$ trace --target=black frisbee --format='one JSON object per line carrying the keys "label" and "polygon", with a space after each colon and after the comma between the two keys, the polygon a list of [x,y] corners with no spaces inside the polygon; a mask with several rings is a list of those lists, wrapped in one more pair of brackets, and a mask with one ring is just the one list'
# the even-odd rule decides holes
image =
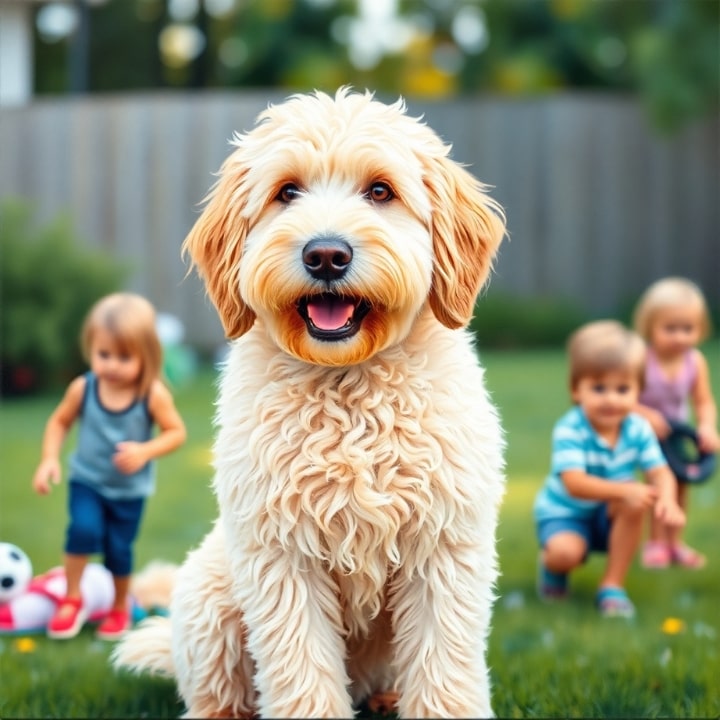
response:
{"label": "black frisbee", "polygon": [[714,453],[707,453],[700,450],[696,430],[689,425],[669,420],[672,429],[670,434],[660,445],[670,468],[680,482],[687,483],[702,483],[709,479],[716,467],[716,458]]}

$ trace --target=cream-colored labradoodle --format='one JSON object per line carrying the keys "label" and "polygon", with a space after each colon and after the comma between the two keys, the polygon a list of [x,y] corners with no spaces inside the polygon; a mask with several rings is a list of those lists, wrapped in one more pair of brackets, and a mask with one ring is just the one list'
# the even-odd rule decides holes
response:
{"label": "cream-colored labradoodle", "polygon": [[155,618],[131,633],[114,653],[117,665],[175,675],[188,716],[351,717],[358,702],[382,691],[396,690],[401,717],[488,717],[491,709],[485,652],[496,578],[495,529],[504,488],[502,435],[466,325],[504,232],[504,213],[470,174],[448,158],[449,148],[424,124],[406,114],[402,100],[390,105],[342,88],[334,98],[321,93],[294,97],[262,113],[254,130],[238,136],[185,246],[204,281],[232,344],[219,389],[214,487],[220,515],[213,529],[179,569],[169,619]]}

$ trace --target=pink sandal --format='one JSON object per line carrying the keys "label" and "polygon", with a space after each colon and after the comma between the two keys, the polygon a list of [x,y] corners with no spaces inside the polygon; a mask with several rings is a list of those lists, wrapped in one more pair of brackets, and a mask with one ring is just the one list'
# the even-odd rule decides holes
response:
{"label": "pink sandal", "polygon": [[656,541],[647,541],[644,546],[642,551],[641,562],[642,566],[647,569],[664,569],[670,566],[672,558],[669,546],[664,543]]}
{"label": "pink sandal", "polygon": [[706,563],[706,557],[702,554],[687,545],[681,544],[671,548],[670,551],[672,563],[679,566],[690,569],[700,569],[704,567]]}

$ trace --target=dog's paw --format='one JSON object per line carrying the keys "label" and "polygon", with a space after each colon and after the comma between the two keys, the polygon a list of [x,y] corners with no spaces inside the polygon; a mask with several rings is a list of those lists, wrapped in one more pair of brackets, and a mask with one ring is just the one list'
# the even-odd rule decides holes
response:
{"label": "dog's paw", "polygon": [[396,711],[399,698],[399,694],[395,691],[377,691],[367,699],[367,707],[374,713],[386,715],[392,714]]}

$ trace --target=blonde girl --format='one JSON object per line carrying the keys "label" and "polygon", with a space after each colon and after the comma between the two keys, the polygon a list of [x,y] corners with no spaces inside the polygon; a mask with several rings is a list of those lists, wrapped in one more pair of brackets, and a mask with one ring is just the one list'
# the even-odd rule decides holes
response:
{"label": "blonde girl", "polygon": [[186,431],[170,392],[161,381],[162,350],[155,326],[155,311],[147,300],[132,293],[117,293],[102,298],[90,310],[82,329],[81,346],[90,370],[72,381],[46,424],[42,445],[42,458],[33,478],[33,489],[44,496],[61,480],[60,452],[64,441],[75,420],[79,421],[77,445],[69,463],[69,517],[65,546],[64,566],[68,589],[46,631],[50,638],[71,638],[79,633],[87,618],[80,591],[82,576],[90,555],[100,552],[114,579],[115,593],[114,606],[96,632],[99,639],[116,640],[129,628],[128,589],[132,566],[132,549],[139,527],[146,498],[154,491],[154,459],[178,448],[185,441]]}
{"label": "blonde girl", "polygon": [[[646,417],[660,440],[664,440],[671,431],[669,421],[688,422],[692,408],[701,450],[708,453],[716,452],[720,447],[720,438],[717,431],[717,406],[712,394],[708,364],[697,346],[710,335],[711,328],[709,312],[704,296],[696,284],[684,278],[670,277],[655,282],[642,295],[635,310],[634,321],[635,328],[648,344],[645,384],[637,411]],[[683,542],[681,528],[667,530],[651,519],[649,538],[642,551],[642,564],[649,568],[664,568],[672,564],[698,569],[704,566],[706,557]],[[678,503],[687,513],[688,487],[686,483],[678,483]]]}

